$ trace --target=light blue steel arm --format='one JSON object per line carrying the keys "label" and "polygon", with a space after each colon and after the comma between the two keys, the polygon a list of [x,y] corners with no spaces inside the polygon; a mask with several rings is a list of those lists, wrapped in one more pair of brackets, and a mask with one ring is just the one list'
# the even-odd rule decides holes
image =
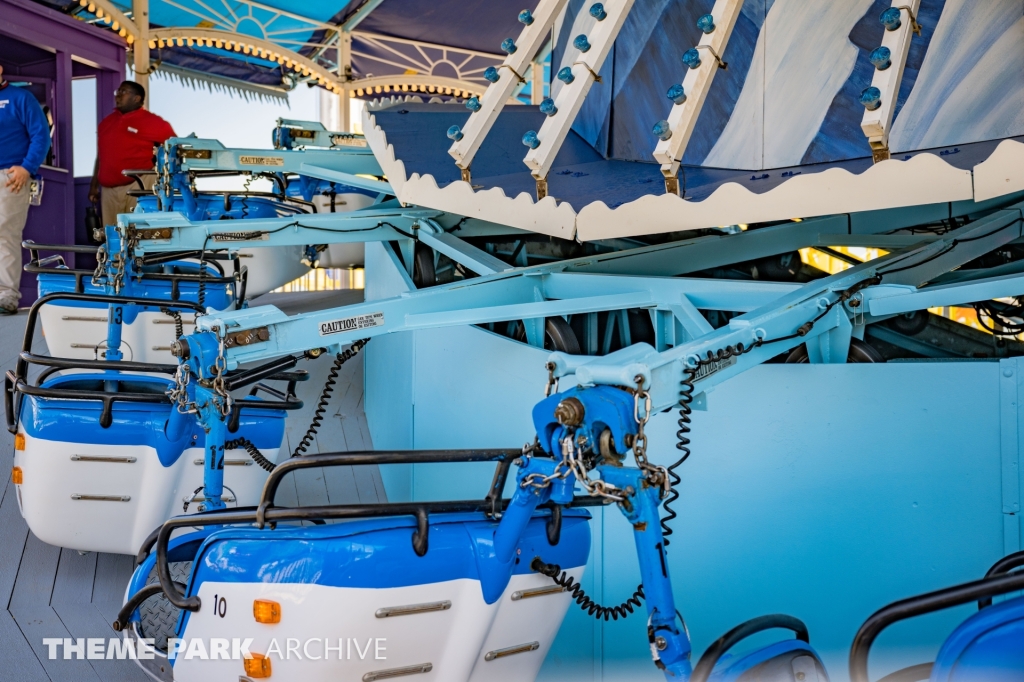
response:
{"label": "light blue steel arm", "polygon": [[196,331],[209,331],[215,327],[225,333],[266,327],[269,337],[267,341],[226,350],[228,367],[322,347],[337,349],[356,340],[393,332],[514,320],[542,319],[550,316],[639,308],[659,309],[671,312],[692,294],[702,307],[738,311],[775,299],[795,289],[797,285],[762,282],[724,282],[712,280],[551,273],[552,266],[534,266],[408,293],[401,296],[288,317],[271,305],[200,317]]}
{"label": "light blue steel arm", "polygon": [[[851,320],[866,311],[887,310],[891,314],[919,309],[912,301],[923,303],[942,300],[953,302],[983,298],[985,294],[1024,295],[1024,278],[1001,278],[991,281],[918,290],[922,285],[949,271],[1022,236],[1022,205],[992,214],[922,246],[882,257],[804,286],[746,314],[732,319],[727,326],[661,353],[641,344],[598,358],[552,353],[556,378],[574,373],[579,383],[633,386],[639,376],[650,393],[655,413],[677,405],[685,366],[696,370],[697,393],[803,343],[817,343],[825,361],[844,361],[852,327]],[[698,361],[740,343],[750,351],[708,363]],[[906,305],[888,304],[897,299],[905,299]],[[833,357],[838,350],[844,358]]]}
{"label": "light blue steel arm", "polygon": [[326,148],[338,148],[346,150],[358,150],[365,149],[367,153],[371,153],[364,136],[359,134],[329,131],[321,123],[313,121],[304,121],[278,118],[273,134],[275,148],[315,147]]}
{"label": "light blue steel arm", "polygon": [[244,221],[192,221],[179,212],[122,214],[118,216],[118,232],[131,246],[135,256],[158,253],[225,248],[237,249],[297,245],[398,240],[410,238],[418,221],[439,215],[437,211],[409,209],[396,206],[387,208],[374,207],[346,213],[311,214],[281,218],[248,219]]}
{"label": "light blue steel arm", "polygon": [[235,171],[241,173],[294,173],[319,177],[314,173],[301,170],[304,164],[327,171],[378,176],[383,173],[371,150],[354,147],[342,150],[330,149],[311,149],[299,150],[277,149],[273,150],[257,149],[227,148],[217,140],[196,138],[171,138],[163,145],[175,172],[204,171]]}

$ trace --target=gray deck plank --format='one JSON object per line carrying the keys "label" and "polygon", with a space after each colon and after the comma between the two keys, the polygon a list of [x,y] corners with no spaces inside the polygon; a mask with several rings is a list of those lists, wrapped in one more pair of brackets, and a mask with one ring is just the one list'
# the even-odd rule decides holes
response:
{"label": "gray deck plank", "polygon": [[43,643],[43,638],[71,638],[72,635],[64,625],[57,613],[49,605],[27,603],[16,607],[12,605],[10,612],[38,660],[42,665],[51,680],[59,681],[68,680],[83,681],[101,680],[87,661],[78,659],[64,660],[62,651],[58,650],[56,659],[48,658],[48,649]]}
{"label": "gray deck plank", "polygon": [[0,504],[0,526],[3,530],[2,536],[3,540],[0,544],[0,599],[6,609],[9,604],[21,563],[28,534],[28,529],[19,511],[16,498],[15,485],[8,480],[5,485],[5,493]]}
{"label": "gray deck plank", "polygon": [[49,678],[44,668],[29,643],[11,614],[5,610],[0,610],[0,641],[3,645],[3,665],[0,665],[0,682],[48,682]]}
{"label": "gray deck plank", "polygon": [[134,570],[135,557],[128,555],[110,554],[102,553],[97,555],[96,579],[94,583],[92,601],[96,603],[111,602],[122,603],[127,585]]}
{"label": "gray deck plank", "polygon": [[42,542],[34,534],[29,533],[20,564],[9,608],[13,612],[18,608],[41,606],[49,606],[52,595],[61,549]]}
{"label": "gray deck plank", "polygon": [[91,602],[97,562],[97,555],[94,551],[83,555],[77,551],[69,549],[61,549],[57,572],[50,603],[55,607],[60,604],[83,603],[87,604]]}
{"label": "gray deck plank", "polygon": [[[64,625],[71,633],[72,637],[91,638],[101,637],[105,639],[114,638],[121,638],[121,634],[115,632],[111,625],[112,621],[106,621],[101,613],[91,603],[69,603],[53,607]],[[87,660],[97,676],[107,682],[146,682],[150,679],[133,660]],[[78,665],[82,662],[72,661]]]}

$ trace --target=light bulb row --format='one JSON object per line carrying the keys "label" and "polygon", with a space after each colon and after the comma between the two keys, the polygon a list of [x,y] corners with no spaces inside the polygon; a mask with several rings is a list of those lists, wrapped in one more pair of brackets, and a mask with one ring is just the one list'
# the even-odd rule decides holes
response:
{"label": "light bulb row", "polygon": [[[540,110],[546,117],[551,117],[557,114],[558,110],[553,99],[547,96],[540,104]],[[598,2],[591,5],[589,9],[589,14],[598,21],[604,21],[608,16],[602,3]],[[532,149],[536,149],[540,144],[537,132],[530,130],[523,136],[523,144]],[[579,50],[585,53],[591,49],[591,45],[586,35],[581,35],[574,38],[573,45]],[[505,38],[499,48],[508,55],[512,55],[517,52],[518,48],[513,38]],[[497,83],[500,79],[500,73],[497,67],[491,66],[485,70],[483,76],[490,83]],[[463,140],[464,134],[460,126],[454,125],[447,130],[447,137],[456,142]],[[535,20],[530,9],[523,9],[518,16],[518,21],[526,26],[531,26]],[[482,107],[478,97],[474,96],[466,101],[465,106],[473,114],[479,111]],[[567,84],[573,81],[574,77],[569,67],[565,67],[559,72],[557,77]]]}
{"label": "light bulb row", "polygon": [[354,91],[357,97],[374,94],[408,92],[417,92],[431,94],[454,96],[466,98],[475,97],[471,92],[457,88],[433,85],[407,84],[397,84],[395,85],[380,85],[363,88],[358,88]]}
{"label": "light bulb row", "polygon": [[[891,7],[882,12],[879,17],[879,21],[884,27],[886,32],[897,31],[902,25],[901,8]],[[878,46],[869,55],[869,60],[876,70],[881,71],[887,70],[891,65],[891,50],[884,46]],[[863,90],[859,98],[860,103],[869,111],[877,110],[882,105],[880,88],[871,86]],[[913,26],[915,31],[921,31],[915,22],[911,16]]]}
{"label": "light bulb row", "polygon": [[274,62],[303,76],[314,78],[317,84],[333,92],[341,94],[342,90],[341,86],[325,77],[302,63],[274,51],[268,50],[261,46],[249,44],[241,41],[221,38],[199,37],[186,37],[157,38],[148,40],[150,49],[164,48],[169,46],[186,47],[207,47],[232,51],[254,56]]}
{"label": "light bulb row", "polygon": [[109,15],[105,13],[103,9],[89,0],[79,0],[79,5],[97,17],[98,23],[110,25],[111,29],[118,33],[118,35],[124,38],[129,45],[133,44],[135,40],[135,36],[129,33],[125,27],[121,25],[119,21],[114,19]]}
{"label": "light bulb row", "polygon": [[[682,83],[676,83],[667,88],[666,97],[676,105],[682,105],[688,99]],[[690,48],[682,55],[681,60],[688,69],[698,69],[702,62],[699,50],[695,48]],[[653,126],[652,132],[660,141],[666,141],[672,137],[671,127],[667,120],[660,120]],[[696,22],[697,28],[706,35],[713,33],[717,28],[712,14],[705,14],[698,18]]]}

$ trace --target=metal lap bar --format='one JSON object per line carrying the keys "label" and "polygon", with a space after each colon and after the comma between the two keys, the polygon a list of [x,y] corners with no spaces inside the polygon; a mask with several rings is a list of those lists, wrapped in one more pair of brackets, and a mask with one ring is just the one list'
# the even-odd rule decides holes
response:
{"label": "metal lap bar", "polygon": [[871,86],[877,88],[881,94],[880,106],[873,110],[865,110],[861,124],[862,131],[868,139],[875,163],[889,158],[888,139],[897,102],[899,89],[908,57],[913,32],[917,26],[916,18],[920,5],[920,0],[893,0],[891,7],[900,10],[903,20],[895,31],[883,30],[881,46],[890,50],[891,65],[884,69],[874,68]]}
{"label": "metal lap bar", "polygon": [[615,40],[633,5],[635,0],[607,0],[603,4],[607,16],[601,21],[595,21],[587,39],[592,46],[584,53],[571,44],[566,46],[566,54],[570,56],[574,81],[562,86],[554,100],[556,111],[552,116],[547,117],[537,134],[540,143],[538,147],[529,151],[523,160],[538,183],[538,201],[545,194],[546,178],[569,131],[614,44]]}
{"label": "metal lap bar", "polygon": [[677,177],[680,164],[719,65],[719,57],[724,56],[729,39],[743,5],[743,0],[716,0],[711,12],[714,19],[715,29],[709,34],[703,34],[697,47],[701,49],[701,63],[697,69],[689,69],[682,84],[687,99],[681,104],[674,104],[667,119],[672,134],[668,139],[659,141],[654,151],[654,158],[662,164],[661,169],[666,181],[666,191],[675,194],[679,193]]}
{"label": "metal lap bar", "polygon": [[549,37],[551,28],[568,0],[540,0],[533,14],[533,22],[524,28],[516,42],[517,50],[512,54],[508,55],[498,70],[500,80],[491,84],[480,98],[480,109],[470,115],[462,130],[464,136],[450,147],[449,153],[455,160],[457,166],[465,171],[469,170],[475,155],[495,122],[499,114],[519,84],[520,76],[525,77],[534,57]]}

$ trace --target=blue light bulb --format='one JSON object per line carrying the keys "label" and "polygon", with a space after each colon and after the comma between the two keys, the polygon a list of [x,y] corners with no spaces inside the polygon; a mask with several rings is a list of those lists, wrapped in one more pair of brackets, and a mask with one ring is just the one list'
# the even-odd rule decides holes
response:
{"label": "blue light bulb", "polygon": [[655,124],[652,130],[653,134],[661,141],[668,141],[672,136],[672,132],[669,124],[666,120],[662,120]]}
{"label": "blue light bulb", "polygon": [[575,38],[573,42],[573,46],[580,51],[585,53],[591,49],[591,45],[588,40],[586,35],[581,34]]}
{"label": "blue light bulb", "polygon": [[447,133],[447,137],[452,140],[457,142],[463,139],[464,135],[459,125],[453,125],[448,129]]}
{"label": "blue light bulb", "polygon": [[710,34],[715,31],[716,26],[714,22],[714,17],[710,14],[704,14],[697,21],[697,27],[705,34]]}
{"label": "blue light bulb", "polygon": [[481,104],[478,97],[474,96],[466,100],[465,104],[466,108],[473,112],[478,112],[481,108]]}
{"label": "blue light bulb", "polygon": [[675,105],[683,104],[687,98],[683,86],[680,84],[674,84],[667,91],[666,95]]}
{"label": "blue light bulb", "polygon": [[540,141],[537,135],[536,131],[529,131],[523,136],[522,141],[524,145],[531,149],[537,149],[540,145]]}
{"label": "blue light bulb", "polygon": [[901,27],[901,12],[898,8],[890,7],[882,12],[879,17],[880,22],[882,23],[887,31],[894,31]]}
{"label": "blue light bulb", "polygon": [[542,113],[549,117],[555,115],[558,110],[552,98],[545,98],[541,103],[539,108],[541,113]]}
{"label": "blue light bulb", "polygon": [[874,65],[877,70],[887,70],[891,65],[891,52],[889,48],[881,46],[872,51],[869,56],[869,61]]}
{"label": "blue light bulb", "polygon": [[529,27],[534,22],[534,18],[531,11],[528,9],[524,9],[519,13],[518,18],[519,22]]}
{"label": "blue light bulb", "polygon": [[572,72],[571,67],[567,66],[559,70],[557,74],[557,78],[566,84],[570,84],[575,80],[575,76]]}
{"label": "blue light bulb", "polygon": [[486,69],[483,75],[486,80],[492,83],[496,83],[500,80],[500,75],[497,68],[491,66]]}
{"label": "blue light bulb", "polygon": [[692,48],[683,53],[682,60],[685,65],[691,69],[697,69],[701,64],[701,60],[699,52],[696,48]]}
{"label": "blue light bulb", "polygon": [[598,21],[602,21],[607,18],[607,14],[602,3],[596,3],[591,6],[589,11],[590,15]]}
{"label": "blue light bulb", "polygon": [[506,38],[501,44],[501,49],[509,55],[514,54],[517,50],[517,46],[512,38]]}
{"label": "blue light bulb", "polygon": [[867,110],[872,111],[878,109],[881,105],[881,93],[878,88],[872,86],[863,91],[859,99],[861,103]]}

